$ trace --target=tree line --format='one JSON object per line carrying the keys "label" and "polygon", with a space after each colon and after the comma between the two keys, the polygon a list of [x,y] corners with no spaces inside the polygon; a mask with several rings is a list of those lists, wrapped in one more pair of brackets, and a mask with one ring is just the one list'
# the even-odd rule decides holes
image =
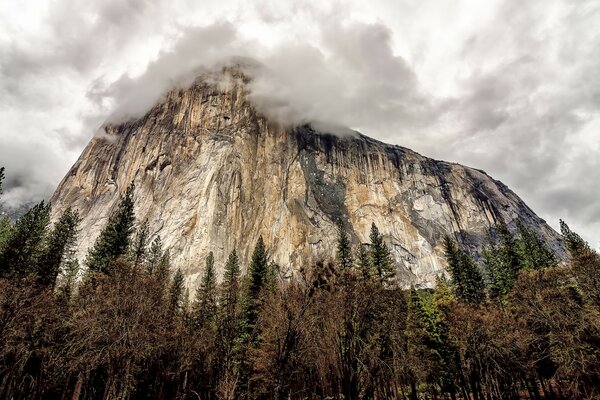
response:
{"label": "tree line", "polygon": [[[514,231],[501,223],[491,231],[481,259],[475,261],[454,237],[444,239],[449,278],[439,278],[435,289],[403,289],[396,280],[393,260],[379,230],[373,223],[369,243],[353,247],[345,226],[339,222],[337,253],[313,265],[302,266],[291,279],[270,259],[262,237],[257,238],[249,265],[243,268],[235,250],[228,256],[220,282],[212,252],[207,256],[199,284],[190,294],[181,270],[172,266],[159,236],[150,241],[148,224],[135,218],[133,184],[125,192],[81,266],[75,255],[79,218],[77,212],[67,208],[54,224],[50,224],[50,205],[41,202],[16,221],[0,219],[0,398],[7,399],[521,399],[591,399],[600,397],[600,256],[561,220],[562,239],[571,256],[569,262],[560,262],[534,231],[518,221]],[[0,195],[3,173],[0,168]]]}

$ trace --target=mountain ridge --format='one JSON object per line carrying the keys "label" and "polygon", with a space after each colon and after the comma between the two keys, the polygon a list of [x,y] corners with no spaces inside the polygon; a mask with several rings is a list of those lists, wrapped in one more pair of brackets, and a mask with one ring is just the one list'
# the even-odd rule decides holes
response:
{"label": "mountain ridge", "polygon": [[249,100],[245,76],[225,70],[231,78],[225,86],[210,79],[200,78],[188,88],[172,90],[143,117],[105,126],[106,138],[93,138],[52,196],[55,216],[70,205],[82,213],[82,243],[78,251],[81,258],[92,244],[128,182],[136,183],[136,214],[139,221],[148,220],[152,237],[160,235],[173,257],[173,264],[182,266],[190,284],[196,281],[208,252],[213,251],[217,265],[222,266],[229,252],[236,247],[243,262],[249,261],[249,252],[259,235],[263,236],[273,259],[285,268],[295,272],[302,264],[335,254],[336,224],[340,219],[348,229],[354,245],[368,242],[368,231],[373,221],[378,225],[395,259],[399,278],[404,284],[433,285],[436,276],[444,273],[445,264],[441,242],[444,235],[451,235],[473,254],[478,254],[490,228],[501,220],[512,228],[518,218],[531,227],[560,255],[564,253],[557,234],[505,185],[480,170],[445,161],[434,160],[402,146],[387,144],[357,132],[342,136],[316,131],[309,123],[291,128],[272,122],[258,112]]}

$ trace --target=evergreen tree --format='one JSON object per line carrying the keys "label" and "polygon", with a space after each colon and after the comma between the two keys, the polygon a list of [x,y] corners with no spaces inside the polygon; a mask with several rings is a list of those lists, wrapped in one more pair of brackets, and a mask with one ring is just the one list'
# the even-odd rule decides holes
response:
{"label": "evergreen tree", "polygon": [[161,262],[163,255],[161,236],[157,236],[152,242],[145,261],[147,272],[151,274],[155,273]]}
{"label": "evergreen tree", "polygon": [[184,277],[182,272],[180,268],[178,268],[175,273],[171,282],[169,289],[169,308],[172,314],[173,315],[178,312],[182,310],[183,303],[184,289]]}
{"label": "evergreen tree", "polygon": [[56,223],[48,236],[45,246],[38,261],[36,271],[39,283],[44,286],[54,286],[62,264],[73,261],[77,236],[77,227],[80,221],[79,213],[70,208],[67,208]]}
{"label": "evergreen tree", "polygon": [[249,278],[248,287],[244,298],[243,323],[242,330],[243,341],[250,340],[258,316],[260,295],[266,283],[268,272],[268,257],[262,236],[260,236],[254,249],[249,270]]}
{"label": "evergreen tree", "polygon": [[239,291],[239,277],[241,272],[240,269],[239,260],[235,248],[229,255],[225,265],[222,287],[222,300],[223,308],[226,310],[227,314],[231,314],[232,310],[235,306],[237,304]]}
{"label": "evergreen tree", "polygon": [[206,264],[203,276],[202,277],[201,282],[196,291],[194,309],[194,319],[199,326],[204,326],[205,324],[213,322],[216,315],[217,298],[216,275],[214,265],[214,256],[212,251],[210,251],[206,259]]}
{"label": "evergreen tree", "polygon": [[477,266],[473,261],[463,250],[459,249],[455,242],[447,236],[444,238],[444,246],[446,259],[448,263],[448,268],[452,278],[452,284],[456,297],[470,303],[481,303],[485,298],[485,286],[482,274]]}
{"label": "evergreen tree", "polygon": [[373,274],[371,262],[369,252],[366,246],[367,245],[359,244],[356,256],[359,270],[365,279],[371,277]]}
{"label": "evergreen tree", "polygon": [[134,187],[133,182],[127,189],[125,195],[120,202],[116,210],[112,213],[106,226],[99,236],[94,246],[88,255],[86,263],[89,269],[92,271],[103,273],[109,273],[110,265],[118,258],[126,255],[129,248],[135,220],[133,199]]}
{"label": "evergreen tree", "polygon": [[584,251],[589,250],[590,248],[587,242],[581,238],[578,234],[572,231],[566,223],[562,220],[560,220],[560,228],[563,240],[567,249],[571,255],[573,257]]}
{"label": "evergreen tree", "polygon": [[483,252],[484,264],[488,273],[490,281],[490,293],[493,298],[503,299],[513,286],[523,265],[523,261],[520,257],[520,253],[519,246],[517,241],[504,223],[500,223],[497,228],[498,241],[493,241],[491,234]]}
{"label": "evergreen tree", "polygon": [[130,258],[134,265],[138,266],[144,263],[147,256],[147,250],[149,234],[149,227],[148,222],[146,219],[140,226],[137,231],[134,239],[130,254]]}
{"label": "evergreen tree", "polygon": [[353,264],[351,246],[350,241],[342,223],[341,219],[337,226],[338,233],[337,256],[336,262],[339,268],[348,270],[352,268]]}
{"label": "evergreen tree", "polygon": [[50,206],[43,201],[33,207],[17,221],[11,230],[0,255],[0,275],[5,277],[12,276],[18,279],[35,272],[35,267],[40,257],[50,221]]}
{"label": "evergreen tree", "polygon": [[370,256],[372,268],[376,275],[380,280],[382,282],[387,282],[396,275],[390,252],[387,246],[384,242],[383,237],[374,223],[372,223],[370,235]]}
{"label": "evergreen tree", "polygon": [[64,263],[57,280],[56,291],[60,299],[68,303],[71,299],[74,291],[75,285],[80,268],[78,258],[73,258]]}
{"label": "evergreen tree", "polygon": [[522,268],[526,270],[539,270],[556,265],[556,259],[554,255],[540,238],[534,230],[524,225],[521,220],[517,220],[517,228],[519,233],[518,244],[519,257],[522,261]]}

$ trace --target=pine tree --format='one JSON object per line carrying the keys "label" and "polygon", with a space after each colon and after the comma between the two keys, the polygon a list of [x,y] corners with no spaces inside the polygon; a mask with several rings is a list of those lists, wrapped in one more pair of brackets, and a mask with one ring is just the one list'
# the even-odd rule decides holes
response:
{"label": "pine tree", "polygon": [[380,280],[382,282],[387,282],[395,276],[395,272],[393,263],[390,252],[387,246],[384,242],[383,237],[374,223],[372,223],[370,235],[370,255],[372,268],[376,275]]}
{"label": "pine tree", "polygon": [[456,297],[470,303],[481,303],[485,298],[485,286],[482,274],[477,266],[473,261],[463,250],[459,249],[455,242],[447,236],[444,238],[444,246],[446,259],[448,263],[448,269],[452,277],[452,284]]}
{"label": "pine tree", "polygon": [[356,258],[358,263],[359,272],[360,270],[362,277],[366,279],[374,275],[373,274],[371,262],[369,252],[366,245],[360,243],[357,250]]}
{"label": "pine tree", "polygon": [[578,234],[572,231],[566,223],[562,220],[560,220],[560,228],[563,240],[567,249],[572,257],[576,256],[581,252],[589,250],[590,248],[587,242],[581,238]]}
{"label": "pine tree", "polygon": [[184,276],[180,268],[178,268],[175,273],[171,282],[169,289],[169,308],[172,314],[173,315],[181,311],[183,305],[184,285]]}
{"label": "pine tree", "polygon": [[222,287],[222,301],[223,307],[229,315],[237,303],[239,292],[239,277],[241,272],[240,269],[239,260],[235,248],[229,255],[225,265]]}
{"label": "pine tree", "polygon": [[44,241],[47,235],[48,227],[50,220],[50,206],[43,201],[33,207],[17,221],[11,231],[0,256],[0,275],[5,277],[12,276],[19,279],[35,272],[35,267],[41,254]]}
{"label": "pine tree", "polygon": [[540,238],[534,230],[524,225],[521,220],[517,220],[517,227],[519,234],[517,241],[518,245],[519,257],[522,261],[522,267],[526,270],[538,270],[550,267],[556,265],[557,261],[554,255]]}
{"label": "pine tree", "polygon": [[68,263],[73,260],[77,236],[77,227],[80,221],[79,213],[71,208],[67,208],[56,223],[48,236],[45,246],[38,261],[36,269],[36,274],[38,278],[38,282],[43,286],[54,286],[61,267],[65,262]]}
{"label": "pine tree", "polygon": [[150,246],[150,249],[147,256],[145,261],[147,273],[151,274],[155,273],[161,261],[163,254],[162,244],[161,237],[157,236],[152,242]]}
{"label": "pine tree", "polygon": [[338,233],[337,256],[336,262],[338,267],[342,269],[348,270],[352,268],[353,264],[351,246],[348,236],[342,222],[340,221],[337,226]]}
{"label": "pine tree", "polygon": [[112,213],[106,226],[99,236],[94,246],[88,255],[86,263],[89,270],[106,274],[110,272],[110,265],[118,258],[126,255],[129,247],[135,221],[133,196],[134,190],[133,182],[127,189],[125,195],[120,202],[116,210]]}
{"label": "pine tree", "polygon": [[137,231],[135,236],[131,250],[130,258],[134,266],[138,266],[144,263],[147,256],[148,249],[149,227],[148,222],[146,219],[140,226]]}
{"label": "pine tree", "polygon": [[500,223],[497,228],[498,238],[497,242],[490,236],[483,252],[484,264],[488,273],[490,282],[490,293],[493,298],[503,299],[512,288],[524,263],[520,256],[519,246],[517,241],[504,223]]}
{"label": "pine tree", "polygon": [[206,264],[203,276],[202,277],[201,282],[196,291],[194,309],[194,319],[199,326],[213,323],[216,315],[217,299],[216,276],[214,265],[214,256],[212,251],[210,251],[206,259]]}
{"label": "pine tree", "polygon": [[249,281],[247,290],[244,297],[242,326],[241,331],[243,341],[250,341],[257,320],[260,305],[259,303],[261,294],[266,282],[268,271],[268,257],[262,236],[260,236],[254,249],[249,270]]}
{"label": "pine tree", "polygon": [[57,281],[56,287],[56,291],[60,299],[68,303],[72,297],[74,290],[75,285],[80,268],[78,259],[74,258],[64,263],[64,265],[61,269]]}

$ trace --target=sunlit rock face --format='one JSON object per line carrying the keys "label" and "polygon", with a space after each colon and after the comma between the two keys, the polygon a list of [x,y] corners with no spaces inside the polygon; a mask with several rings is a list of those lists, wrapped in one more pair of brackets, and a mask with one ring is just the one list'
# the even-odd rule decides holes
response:
{"label": "sunlit rock face", "polygon": [[491,226],[503,220],[512,228],[517,218],[535,229],[554,249],[563,254],[558,235],[510,190],[481,171],[456,164],[429,159],[405,148],[385,144],[358,133],[339,136],[314,131],[310,126],[285,128],[270,122],[258,113],[247,98],[245,77],[237,74],[229,85],[215,85],[202,78],[186,90],[174,90],[142,118],[107,127],[107,136],[93,138],[51,198],[55,217],[70,205],[82,214],[79,254],[82,259],[105,224],[111,211],[130,182],[135,182],[135,210],[138,221],[148,220],[152,237],[160,235],[174,263],[185,271],[189,284],[194,284],[202,270],[207,252],[214,252],[217,269],[221,272],[227,255],[235,248],[246,266],[257,238],[262,234],[273,260],[293,274],[301,266],[336,254],[336,221],[342,220],[348,228],[353,244],[367,243],[371,224],[375,223],[383,234],[396,262],[399,281],[404,285],[433,286],[437,275],[446,273],[442,244],[444,235],[451,235],[476,256]]}

